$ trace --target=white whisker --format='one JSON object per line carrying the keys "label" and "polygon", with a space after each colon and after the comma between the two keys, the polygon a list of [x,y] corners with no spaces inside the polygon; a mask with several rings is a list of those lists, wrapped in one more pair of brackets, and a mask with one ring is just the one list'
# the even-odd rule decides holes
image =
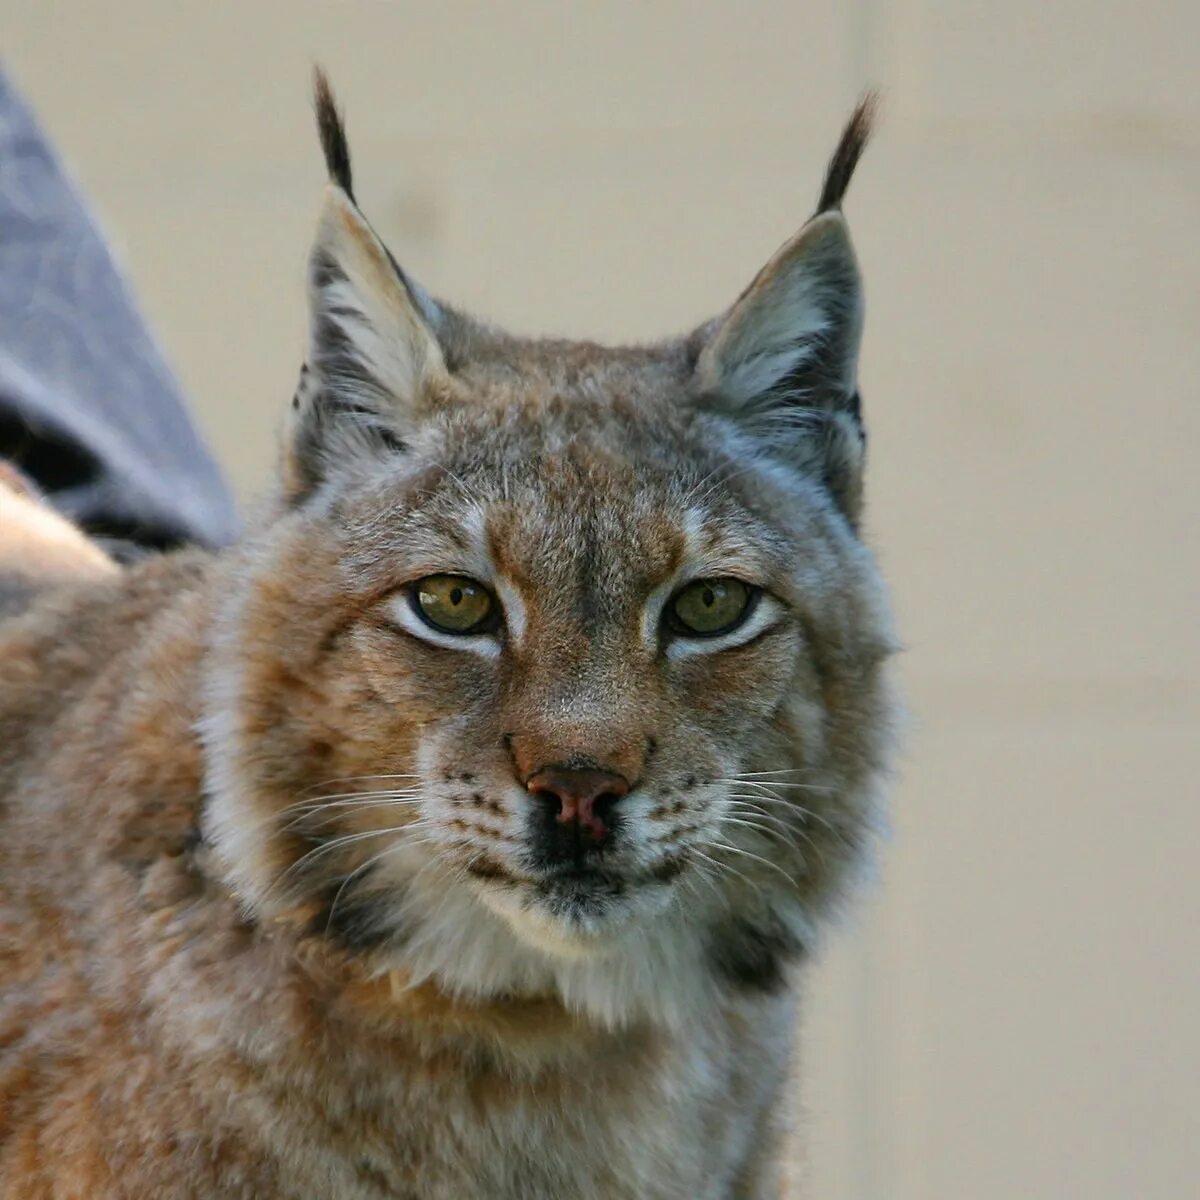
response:
{"label": "white whisker", "polygon": [[[827,818],[811,809],[798,805],[791,801],[777,797],[768,797],[760,795],[736,793],[726,798],[731,801],[737,801],[754,807],[772,802],[779,809],[796,815],[806,822],[815,822],[829,831],[837,841],[844,845],[847,844],[844,834]],[[765,817],[767,813],[764,808],[761,812]],[[815,850],[816,843],[812,842]]]}
{"label": "white whisker", "polygon": [[397,826],[346,834],[323,843],[309,851],[293,862],[281,875],[281,880],[327,854],[368,839],[381,836],[398,834],[404,831],[408,826]]}
{"label": "white whisker", "polygon": [[397,843],[387,847],[383,850],[367,859],[363,864],[353,870],[343,881],[339,887],[330,906],[326,927],[327,934],[332,924],[337,905],[349,884],[356,878],[360,876],[389,854],[395,852],[401,844]]}
{"label": "white whisker", "polygon": [[396,788],[392,789],[377,789],[369,791],[350,791],[333,793],[312,797],[303,797],[279,810],[279,814],[308,806],[317,806],[342,800],[365,799],[383,797],[395,797],[418,796],[424,793],[419,788]]}
{"label": "white whisker", "polygon": [[751,859],[779,873],[793,888],[796,882],[783,868],[767,859],[727,843],[714,840],[710,838],[707,844],[713,848],[735,853]]}
{"label": "white whisker", "polygon": [[[799,828],[791,828],[779,822],[786,835],[786,840],[800,857],[804,861],[804,853],[795,838],[800,838],[810,847],[823,866],[827,865],[824,854],[819,844],[814,840],[810,834]],[[765,819],[771,815],[751,808],[749,814]],[[742,818],[734,819],[727,817],[723,820],[736,824]],[[745,808],[737,810],[743,817],[747,814]],[[785,834],[781,832],[774,835],[782,838]],[[768,831],[760,826],[760,830],[765,834]]]}
{"label": "white whisker", "polygon": [[744,815],[734,816],[728,815],[722,816],[722,826],[726,825],[749,829],[768,841],[778,842],[790,848],[797,853],[801,852],[798,844],[785,827],[774,828],[749,819]]}
{"label": "white whisker", "polygon": [[729,786],[747,786],[767,790],[777,788],[783,788],[829,794],[834,794],[837,790],[831,787],[814,784],[772,780],[765,781],[736,775],[728,778],[720,778],[713,781],[714,783]]}
{"label": "white whisker", "polygon": [[301,812],[280,829],[285,831],[306,823],[312,828],[320,828],[346,815],[344,811],[334,812],[320,821],[311,821],[310,818],[329,809],[348,810],[355,812],[376,808],[393,808],[418,807],[424,802],[417,798],[392,798],[388,799],[371,799],[360,802],[344,801],[314,805]]}
{"label": "white whisker", "polygon": [[[690,846],[689,850],[693,853],[698,854],[714,866],[736,876],[753,891],[761,891],[761,885],[744,874],[730,863],[712,858],[703,851],[694,846]],[[721,845],[710,838],[705,841],[705,846],[712,850]],[[735,849],[726,845],[725,849]]]}
{"label": "white whisker", "polygon": [[389,780],[400,779],[419,780],[421,776],[407,773],[405,774],[370,774],[331,778],[315,783],[304,789],[302,795],[308,792],[333,785],[354,783],[366,780],[379,780],[384,779]]}

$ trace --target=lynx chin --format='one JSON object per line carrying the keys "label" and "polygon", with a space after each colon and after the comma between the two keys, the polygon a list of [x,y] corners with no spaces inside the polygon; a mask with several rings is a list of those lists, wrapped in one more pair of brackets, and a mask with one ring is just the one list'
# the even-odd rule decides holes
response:
{"label": "lynx chin", "polygon": [[797,974],[869,850],[891,746],[890,621],[884,588],[860,533],[865,438],[856,375],[863,311],[859,271],[840,205],[871,126],[871,101],[856,109],[831,160],[816,211],[723,314],[683,337],[632,347],[514,337],[432,298],[397,263],[356,204],[343,119],[319,73],[315,108],[329,176],[309,265],[310,334],[273,491],[248,535],[221,554],[187,551],[120,568],[5,475],[0,484],[0,1008],[0,1196],[5,1200],[284,1200],[724,1200],[778,1197]]}

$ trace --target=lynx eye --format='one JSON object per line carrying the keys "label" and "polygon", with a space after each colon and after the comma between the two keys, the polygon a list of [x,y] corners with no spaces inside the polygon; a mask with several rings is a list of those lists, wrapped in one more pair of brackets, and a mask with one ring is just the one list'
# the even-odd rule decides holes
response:
{"label": "lynx eye", "polygon": [[667,609],[668,624],[675,632],[685,636],[713,637],[733,630],[749,616],[756,594],[750,586],[735,578],[698,579],[681,589],[669,603]]}
{"label": "lynx eye", "polygon": [[462,634],[482,632],[489,628],[496,613],[496,604],[490,593],[478,582],[465,576],[445,574],[428,576],[418,580],[411,587],[410,594],[413,607],[421,618],[434,629],[447,633]]}

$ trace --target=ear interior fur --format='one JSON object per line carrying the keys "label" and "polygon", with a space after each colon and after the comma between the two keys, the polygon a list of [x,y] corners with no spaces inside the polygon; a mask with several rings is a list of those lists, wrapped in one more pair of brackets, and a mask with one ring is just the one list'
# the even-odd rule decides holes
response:
{"label": "ear interior fur", "polygon": [[851,523],[856,523],[861,507],[861,471],[865,444],[855,375],[863,320],[862,292],[857,264],[844,219],[838,211],[818,214],[773,257],[705,342],[696,362],[696,386],[707,402],[724,411],[761,439],[771,450],[819,476]]}
{"label": "ear interior fur", "polygon": [[310,264],[311,323],[309,364],[343,402],[380,407],[414,402],[426,380],[446,373],[438,341],[420,308],[431,306],[427,298],[415,294],[357,208],[340,188],[331,184],[327,190]]}
{"label": "ear interior fur", "polygon": [[853,393],[862,322],[862,295],[857,264],[843,216],[831,211],[814,218],[770,260],[719,325],[699,356],[696,377],[702,390],[733,405],[752,408],[775,405],[782,400],[827,402]]}
{"label": "ear interior fur", "polygon": [[816,215],[775,254],[725,316],[696,334],[701,344],[696,360],[695,387],[703,398],[751,428],[776,452],[786,455],[806,469],[816,469],[851,522],[856,522],[861,504],[861,474],[864,440],[856,375],[863,320],[862,286],[857,262],[840,205],[871,131],[877,99],[869,93],[858,105],[843,132],[827,170]]}
{"label": "ear interior fur", "polygon": [[334,467],[351,465],[365,455],[398,448],[418,406],[448,374],[435,329],[440,317],[436,304],[406,277],[352,200],[349,153],[340,117],[324,77],[318,73],[316,83],[318,126],[330,176],[309,261],[310,337],[306,368],[293,402],[293,416],[284,467],[284,485],[294,498],[307,493]]}

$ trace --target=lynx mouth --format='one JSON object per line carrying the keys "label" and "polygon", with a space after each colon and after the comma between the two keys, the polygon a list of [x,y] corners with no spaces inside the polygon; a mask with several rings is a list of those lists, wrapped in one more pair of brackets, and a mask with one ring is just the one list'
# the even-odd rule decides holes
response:
{"label": "lynx mouth", "polygon": [[636,910],[652,910],[660,906],[673,890],[670,885],[687,869],[687,854],[679,853],[648,868],[623,868],[603,859],[530,868],[526,863],[517,871],[510,870],[492,858],[478,858],[466,868],[480,886],[481,895],[489,905],[506,912],[540,913],[554,922],[574,927],[618,924]]}
{"label": "lynx mouth", "polygon": [[521,940],[557,958],[587,958],[607,951],[626,937],[629,926],[654,920],[669,907],[676,890],[671,883],[686,867],[686,857],[682,856],[645,868],[618,869],[610,863],[563,864],[531,873],[489,875],[478,880],[480,901],[508,923]]}
{"label": "lynx mouth", "polygon": [[609,869],[592,866],[573,866],[547,872],[536,884],[537,897],[555,910],[572,909],[600,910],[608,903],[623,898],[635,883],[627,876]]}
{"label": "lynx mouth", "polygon": [[556,915],[574,919],[610,916],[627,906],[627,902],[651,894],[663,894],[686,867],[685,858],[678,856],[664,861],[650,870],[620,870],[601,864],[570,865],[544,872],[535,884],[536,900],[543,908]]}
{"label": "lynx mouth", "polygon": [[631,882],[631,876],[625,872],[594,863],[574,864],[512,871],[491,856],[477,856],[464,866],[467,872],[478,879],[531,887],[542,893],[577,892],[604,892],[615,895],[624,891]]}

